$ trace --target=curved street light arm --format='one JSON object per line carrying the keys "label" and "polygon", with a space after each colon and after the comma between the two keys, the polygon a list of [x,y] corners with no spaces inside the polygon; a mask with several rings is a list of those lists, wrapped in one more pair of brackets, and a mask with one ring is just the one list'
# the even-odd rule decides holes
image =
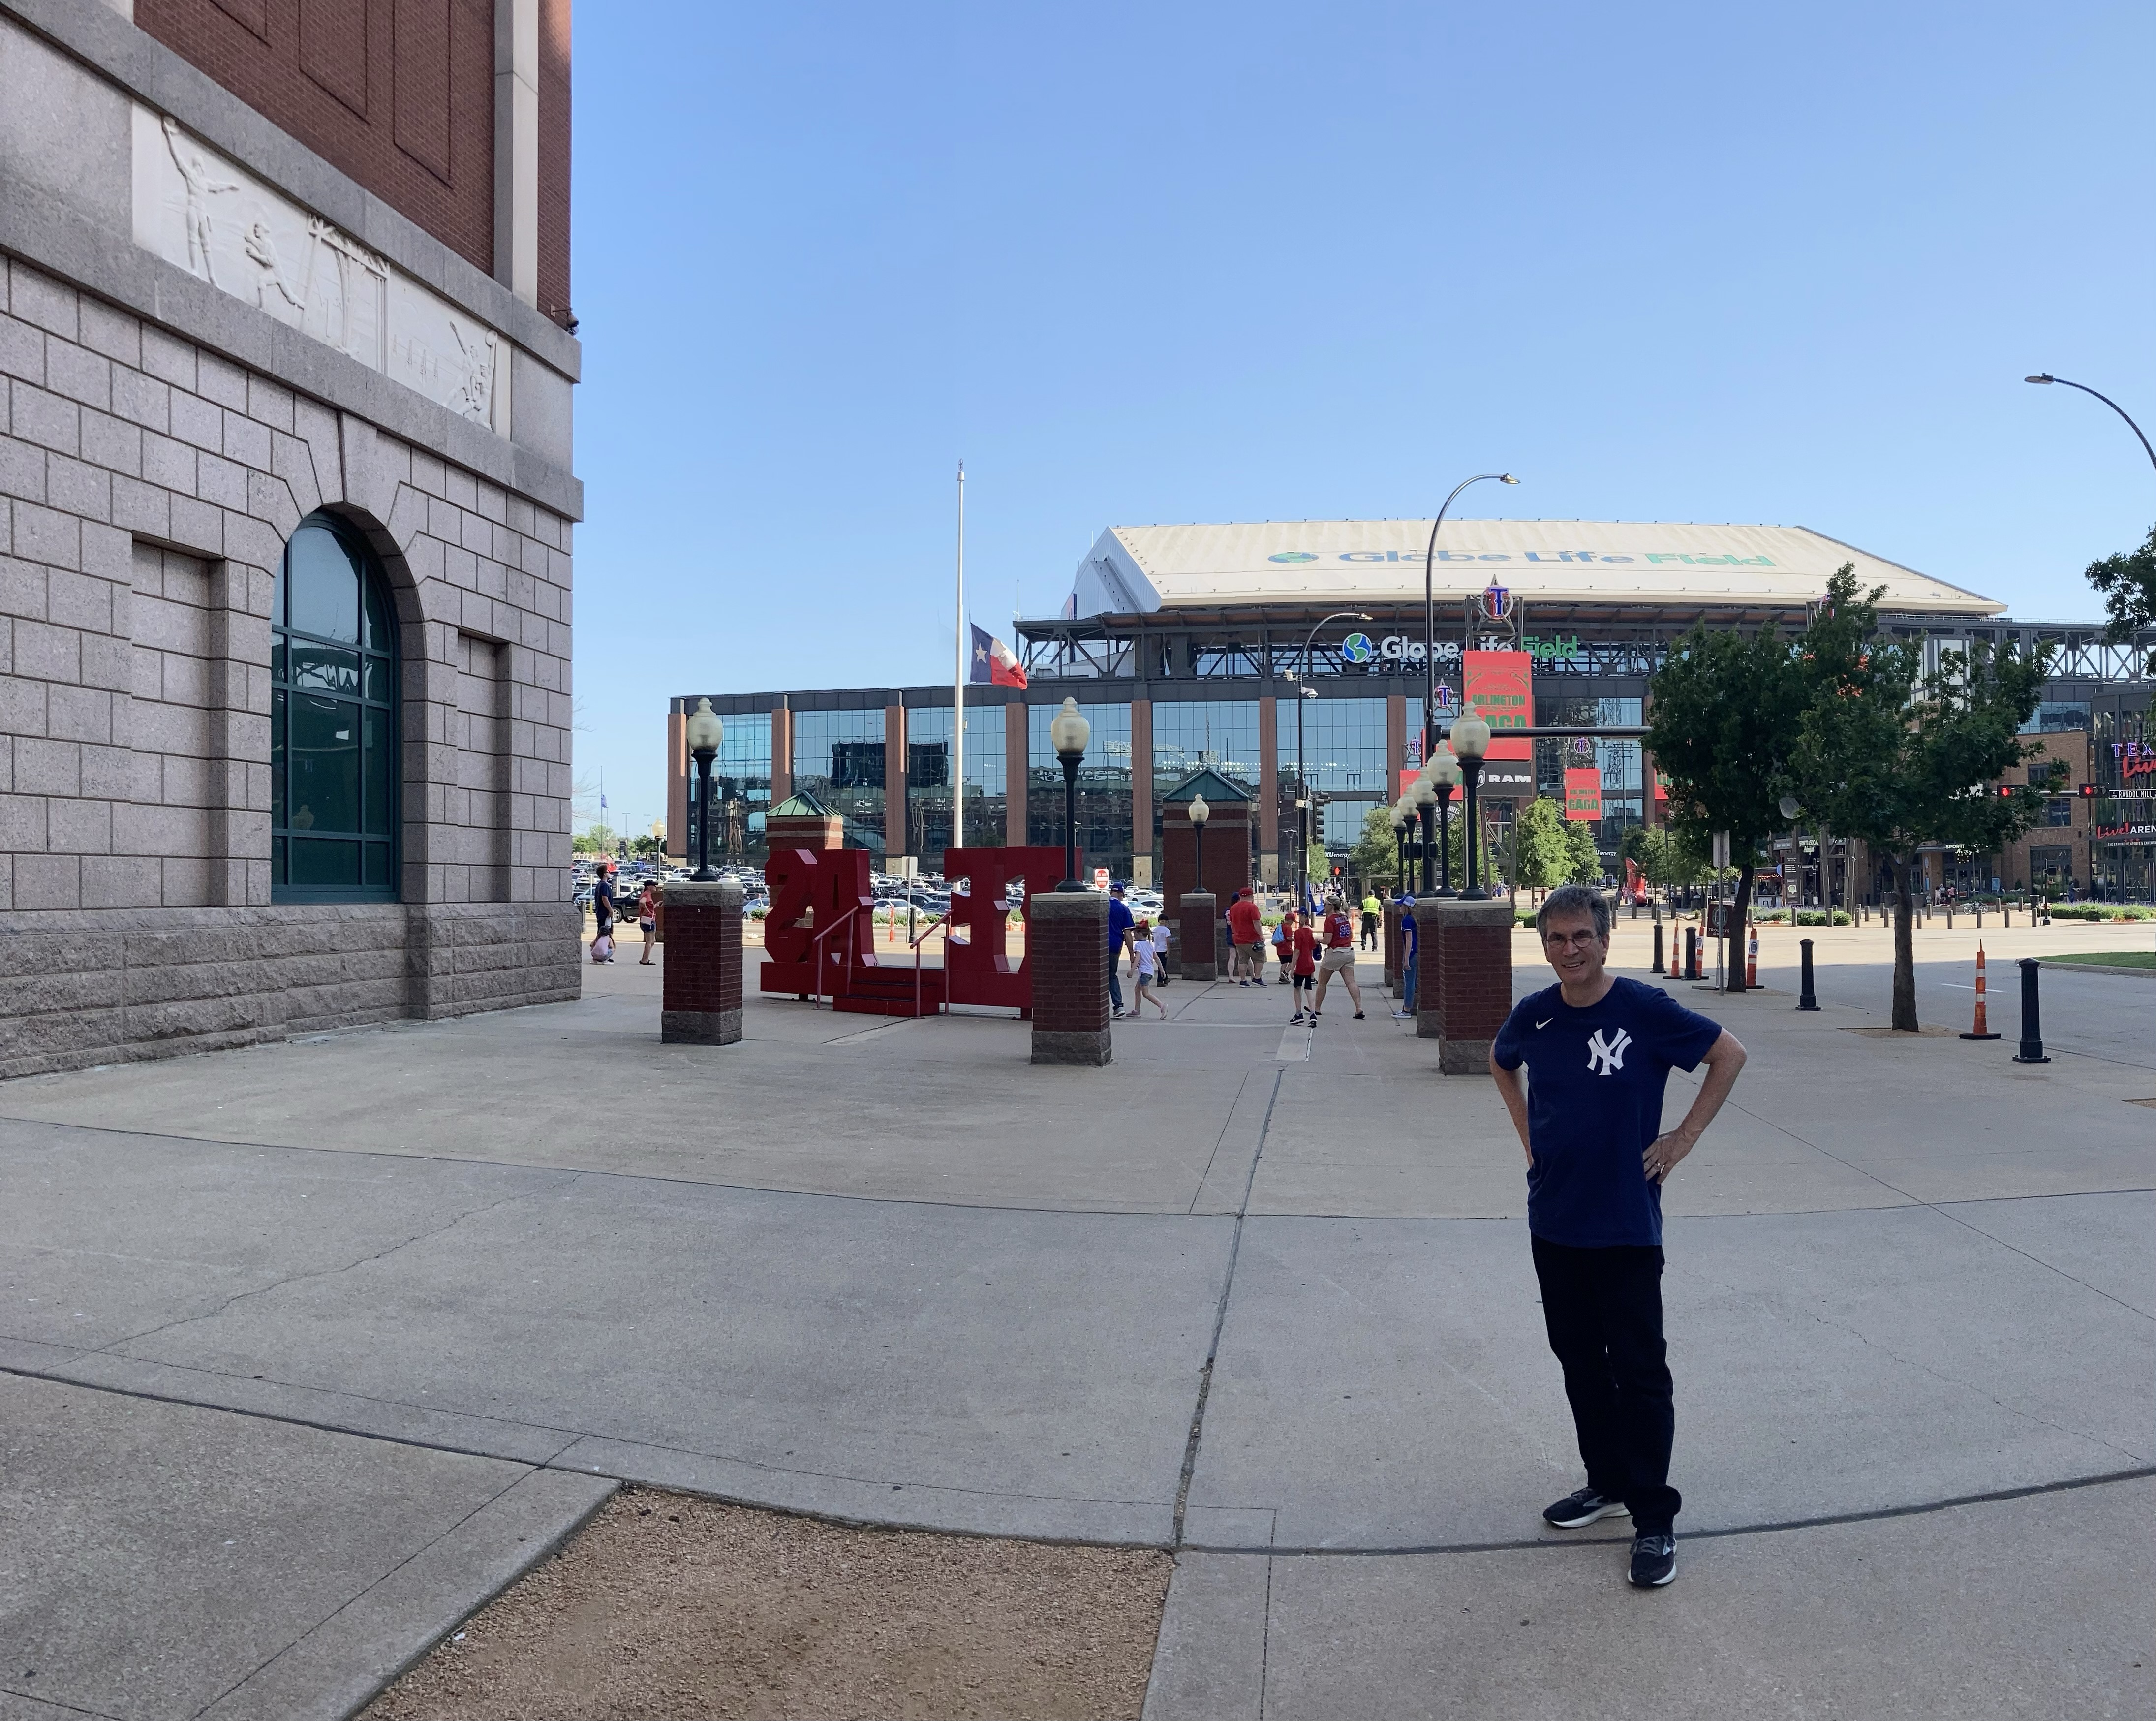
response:
{"label": "curved street light arm", "polygon": [[1435,556],[1439,530],[1453,501],[1466,488],[1478,481],[1517,482],[1507,473],[1491,473],[1473,475],[1457,485],[1445,500],[1434,521],[1425,557],[1425,659],[1426,681],[1423,729],[1424,757],[1426,763],[1435,745],[1435,682],[1434,587]]}
{"label": "curved street light arm", "polygon": [[1297,887],[1297,902],[1304,903],[1307,896],[1307,851],[1310,831],[1311,799],[1305,779],[1304,752],[1304,696],[1309,695],[1310,659],[1316,634],[1329,623],[1343,619],[1368,621],[1370,617],[1359,612],[1340,611],[1323,616],[1310,629],[1299,659],[1297,712],[1297,837],[1301,849],[1295,859],[1301,874]]}
{"label": "curved street light arm", "polygon": [[2072,388],[2090,394],[2109,407],[2123,419],[2134,432],[2151,460],[2153,466],[2156,466],[2156,447],[2152,447],[2148,438],[2130,415],[2115,402],[2093,388],[2047,373],[2024,379],[2030,383],[2056,383]]}

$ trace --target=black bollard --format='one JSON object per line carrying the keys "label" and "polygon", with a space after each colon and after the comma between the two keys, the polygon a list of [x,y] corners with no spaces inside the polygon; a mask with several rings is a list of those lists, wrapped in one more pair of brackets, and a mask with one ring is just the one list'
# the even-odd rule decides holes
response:
{"label": "black bollard", "polygon": [[1665,968],[1662,927],[1658,919],[1653,927],[1653,961],[1651,972],[1660,974],[1666,973]]}
{"label": "black bollard", "polygon": [[1697,981],[1700,977],[1698,951],[1698,933],[1697,927],[1686,925],[1684,934],[1684,954],[1682,979]]}
{"label": "black bollard", "polygon": [[1815,995],[1814,977],[1814,941],[1807,938],[1800,941],[1800,961],[1801,968],[1800,999],[1797,1009],[1801,1011],[1815,1012],[1820,1009]]}
{"label": "black bollard", "polygon": [[2044,1051],[2041,1035],[2039,992],[2039,961],[2032,958],[2020,958],[2021,981],[2021,1019],[2020,1047],[2013,1061],[2026,1064],[2038,1064],[2050,1061]]}

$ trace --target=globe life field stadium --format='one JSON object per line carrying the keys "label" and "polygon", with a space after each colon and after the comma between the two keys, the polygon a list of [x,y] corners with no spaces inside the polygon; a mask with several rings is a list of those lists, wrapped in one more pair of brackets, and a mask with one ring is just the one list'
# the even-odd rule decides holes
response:
{"label": "globe life field stadium", "polygon": [[[1162,825],[1175,787],[1208,768],[1250,799],[1251,876],[1270,881],[1295,876],[1299,785],[1306,784],[1325,846],[1338,858],[1420,759],[1421,705],[1434,660],[1440,722],[1449,721],[1498,652],[1517,652],[1535,726],[1622,728],[1643,722],[1650,676],[1690,627],[1799,629],[1835,569],[1849,562],[1864,587],[1882,587],[1881,623],[1895,636],[1922,640],[1930,657],[1973,640],[2058,647],[2039,717],[2051,755],[2097,793],[2056,797],[2044,827],[2007,856],[1929,855],[1933,882],[2109,885],[2107,894],[2148,895],[2156,849],[2148,676],[2156,633],[2107,644],[2100,624],[2012,620],[1996,601],[1801,527],[1448,519],[1431,568],[1435,637],[1425,650],[1425,519],[1118,527],[1104,531],[1080,564],[1060,616],[1014,623],[1024,686],[969,685],[964,710],[965,838],[972,845],[1061,843],[1065,793],[1047,723],[1065,696],[1075,696],[1093,733],[1080,780],[1080,839],[1089,864],[1144,882],[1158,876]],[[713,857],[761,861],[765,814],[788,802],[842,819],[845,843],[935,872],[952,836],[952,686],[690,692],[669,702],[670,850],[694,854],[695,817],[681,727],[702,696],[725,718],[726,740],[714,774]],[[1502,828],[1524,797],[1564,795],[1568,770],[1599,777],[1598,844],[1612,858],[1627,825],[1658,821],[1666,806],[1637,740],[1582,738],[1520,743],[1532,758],[1491,763],[1484,780],[1490,819]],[[1871,871],[1862,855],[1848,857],[1845,882],[1865,890]],[[2066,574],[2061,602],[2087,599],[2077,575]]]}

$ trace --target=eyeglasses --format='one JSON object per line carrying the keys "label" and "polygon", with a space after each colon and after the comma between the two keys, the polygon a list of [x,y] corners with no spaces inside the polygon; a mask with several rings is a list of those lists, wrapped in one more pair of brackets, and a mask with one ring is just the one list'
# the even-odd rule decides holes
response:
{"label": "eyeglasses", "polygon": [[1583,948],[1601,942],[1601,936],[1591,928],[1568,933],[1553,931],[1544,933],[1545,946],[1548,948]]}

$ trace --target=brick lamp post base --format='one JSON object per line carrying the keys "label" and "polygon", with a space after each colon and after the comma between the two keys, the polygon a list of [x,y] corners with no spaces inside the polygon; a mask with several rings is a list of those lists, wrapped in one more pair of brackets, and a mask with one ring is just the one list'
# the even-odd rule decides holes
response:
{"label": "brick lamp post base", "polygon": [[1029,893],[1026,900],[1028,964],[1033,980],[1031,1062],[1102,1066],[1111,1062],[1107,936],[1108,897],[1089,891]]}
{"label": "brick lamp post base", "polygon": [[661,1035],[662,1042],[714,1045],[732,1044],[742,1039],[742,889],[737,882],[670,882],[664,886],[664,916],[666,934],[663,959]]}
{"label": "brick lamp post base", "polygon": [[1194,891],[1184,894],[1180,900],[1179,940],[1180,977],[1187,979],[1212,981],[1219,977],[1217,896],[1210,891]]}
{"label": "brick lamp post base", "polygon": [[1481,902],[1432,898],[1417,903],[1418,927],[1423,930],[1424,958],[1419,984],[1418,1033],[1435,1015],[1440,1073],[1453,1075],[1486,1074],[1491,1044],[1512,1008],[1512,946],[1515,905],[1507,897]]}

